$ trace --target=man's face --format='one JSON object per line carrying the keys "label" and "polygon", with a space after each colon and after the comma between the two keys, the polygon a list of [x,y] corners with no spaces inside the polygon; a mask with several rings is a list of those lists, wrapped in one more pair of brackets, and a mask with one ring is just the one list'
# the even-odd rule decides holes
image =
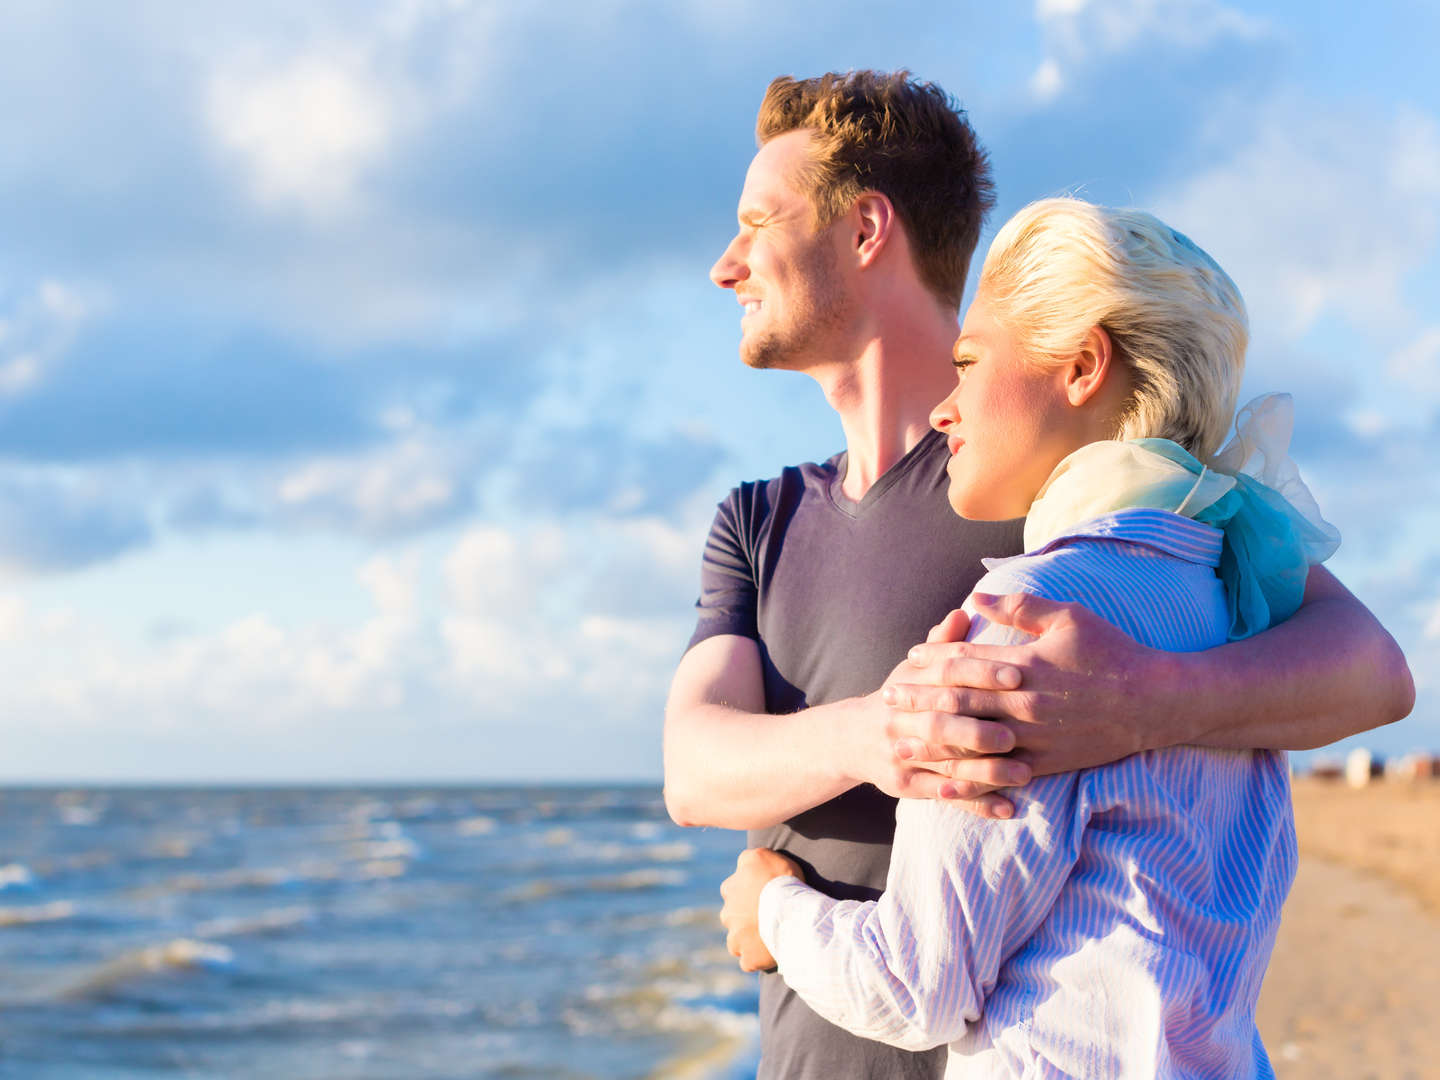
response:
{"label": "man's face", "polygon": [[844,218],[817,232],[814,210],[801,185],[811,135],[804,131],[793,131],[773,138],[762,146],[749,167],[738,209],[739,231],[710,272],[711,279],[722,288],[733,289],[743,307],[741,358],[750,367],[802,370],[814,362],[834,360],[837,331],[844,326],[849,305],[844,280],[839,268],[839,244]]}

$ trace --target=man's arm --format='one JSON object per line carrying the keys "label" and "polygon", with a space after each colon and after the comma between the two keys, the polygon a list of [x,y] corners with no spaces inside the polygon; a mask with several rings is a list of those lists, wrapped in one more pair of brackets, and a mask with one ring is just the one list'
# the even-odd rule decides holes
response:
{"label": "man's arm", "polygon": [[[703,639],[685,654],[673,680],[666,711],[664,746],[665,801],[672,818],[681,825],[708,825],[740,829],[773,826],[867,781],[895,796],[934,798],[947,777],[894,758],[893,747],[900,730],[890,727],[897,714],[884,702],[882,691],[782,715],[766,714],[760,653],[757,643],[748,637],[726,634]],[[906,732],[929,722],[977,752],[998,755],[1013,746],[1013,736],[1004,725],[988,721],[923,713],[905,715]],[[1018,685],[1019,675],[1004,665],[958,662],[952,669],[971,682],[989,686]],[[1029,772],[1020,763],[989,756],[975,766],[973,774],[992,784],[1020,783]]]}
{"label": "man's arm", "polygon": [[[1018,595],[977,600],[977,611],[988,619],[1036,635],[1034,642],[1010,648],[932,641],[911,651],[910,669],[893,677],[892,705],[928,717],[912,726],[898,719],[893,728],[907,731],[899,750],[918,763],[947,755],[935,747],[933,715],[1004,717],[1016,734],[1017,755],[1040,775],[1104,764],[1140,750],[1185,744],[1229,748],[1309,749],[1400,719],[1413,708],[1414,687],[1403,653],[1373,615],[1329,572],[1317,566],[1310,573],[1303,605],[1289,620],[1257,636],[1203,652],[1183,654],[1147,649],[1082,607]],[[961,661],[972,672],[977,661],[1015,666],[1023,672],[1023,685],[1014,692],[953,688]],[[980,758],[932,763],[958,782],[942,786],[941,795],[988,799],[991,809],[1004,804],[988,796]],[[941,724],[942,742],[957,741]]]}

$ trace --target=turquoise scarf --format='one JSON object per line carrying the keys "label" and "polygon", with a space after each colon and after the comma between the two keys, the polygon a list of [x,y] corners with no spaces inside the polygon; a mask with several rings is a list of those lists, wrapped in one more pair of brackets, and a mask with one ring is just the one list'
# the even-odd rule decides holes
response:
{"label": "turquoise scarf", "polygon": [[1339,532],[1325,521],[1287,452],[1293,428],[1293,405],[1288,394],[1258,398],[1238,414],[1236,438],[1207,466],[1171,440],[1150,438],[1092,443],[1076,451],[1058,465],[1033,503],[1025,524],[1025,550],[1033,551],[1084,520],[1131,507],[1169,510],[1220,529],[1224,534],[1219,574],[1225,586],[1231,621],[1229,640],[1241,640],[1291,616],[1301,605],[1309,567],[1329,557],[1339,545]]}

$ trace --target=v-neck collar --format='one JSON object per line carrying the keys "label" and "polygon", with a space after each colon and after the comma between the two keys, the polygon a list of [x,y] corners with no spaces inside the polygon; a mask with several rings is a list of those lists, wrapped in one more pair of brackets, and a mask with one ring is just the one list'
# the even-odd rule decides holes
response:
{"label": "v-neck collar", "polygon": [[876,480],[858,502],[847,497],[843,491],[843,485],[848,466],[848,450],[834,457],[834,473],[827,488],[831,503],[838,511],[852,518],[860,518],[923,458],[932,450],[937,441],[943,437],[939,432],[932,430],[925,433],[918,442]]}

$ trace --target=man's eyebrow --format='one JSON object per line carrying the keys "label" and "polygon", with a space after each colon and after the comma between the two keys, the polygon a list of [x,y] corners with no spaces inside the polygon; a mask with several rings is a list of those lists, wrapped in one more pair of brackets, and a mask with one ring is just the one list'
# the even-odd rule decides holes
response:
{"label": "man's eyebrow", "polygon": [[773,211],[765,210],[755,206],[745,206],[738,211],[737,218],[742,225],[751,226],[761,224],[772,215]]}

